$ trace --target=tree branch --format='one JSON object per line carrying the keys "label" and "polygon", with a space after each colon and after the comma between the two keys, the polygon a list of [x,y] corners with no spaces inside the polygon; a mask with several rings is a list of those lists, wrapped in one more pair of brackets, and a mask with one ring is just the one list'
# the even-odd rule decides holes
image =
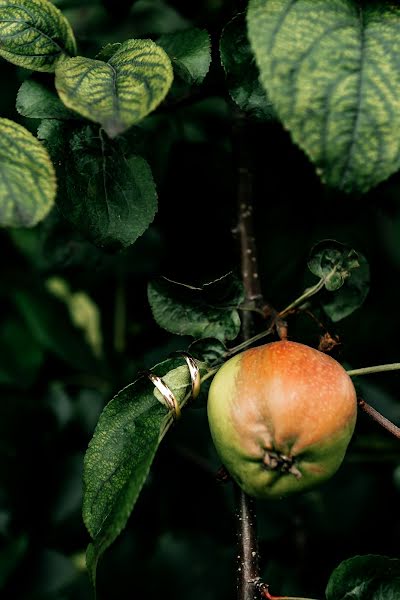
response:
{"label": "tree branch", "polygon": [[361,409],[380,425],[390,433],[397,438],[400,439],[400,428],[393,423],[365,401],[361,398],[358,399],[358,404]]}
{"label": "tree branch", "polygon": [[[236,113],[234,117],[233,132],[233,148],[238,178],[237,185],[238,219],[237,232],[239,236],[241,256],[241,273],[245,291],[246,303],[255,307],[264,305],[259,277],[253,222],[253,179],[247,134],[244,117],[241,113]],[[258,542],[256,531],[256,516],[253,499],[249,498],[235,483],[237,527],[237,600],[253,600],[260,595],[258,585],[260,579]],[[251,337],[253,328],[253,316],[251,312],[244,312],[242,320],[242,336],[245,341]]]}
{"label": "tree branch", "polygon": [[259,584],[260,578],[258,541],[256,531],[256,516],[254,500],[248,496],[235,484],[237,531],[237,596],[238,600],[253,600],[259,596]]}
{"label": "tree branch", "polygon": [[[233,144],[238,176],[237,186],[238,212],[238,222],[237,227],[234,231],[239,234],[241,257],[241,271],[245,292],[245,305],[250,308],[259,309],[265,318],[269,318],[272,327],[276,329],[280,339],[287,339],[287,328],[286,323],[273,307],[264,300],[260,283],[254,227],[253,208],[253,183],[252,160],[249,150],[250,146],[246,124],[246,118],[240,111],[236,111],[234,115],[233,134]],[[243,312],[242,323],[242,335],[244,341],[252,336],[253,328],[251,311]]]}

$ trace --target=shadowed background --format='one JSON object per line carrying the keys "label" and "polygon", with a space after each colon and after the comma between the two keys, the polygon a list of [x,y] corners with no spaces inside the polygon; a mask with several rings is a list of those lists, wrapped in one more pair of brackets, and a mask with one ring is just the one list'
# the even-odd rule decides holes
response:
{"label": "shadowed background", "polygon": [[[1,231],[0,338],[0,596],[21,600],[85,600],[92,597],[84,566],[84,552],[89,539],[81,518],[82,459],[103,405],[141,370],[166,357],[173,350],[186,349],[190,341],[167,334],[153,322],[146,296],[147,281],[158,274],[196,285],[238,268],[237,244],[232,233],[236,222],[235,171],[231,140],[232,108],[219,65],[214,65],[204,85],[204,97],[163,111],[148,123],[152,142],[146,156],[151,164],[159,193],[159,210],[153,225],[134,246],[118,254],[105,253],[88,243],[56,211],[34,230]],[[324,323],[342,342],[334,351],[335,358],[354,368],[399,360],[398,333],[400,294],[400,175],[394,176],[361,199],[324,190],[310,164],[279,124],[249,120],[247,141],[254,165],[256,232],[264,296],[278,309],[292,302],[312,280],[306,269],[307,256],[313,244],[328,237],[347,244],[365,254],[371,269],[371,291],[363,307],[338,324]],[[189,410],[163,444],[126,530],[99,563],[99,599],[133,597],[219,600],[232,598],[235,592],[235,523],[231,487],[216,484],[214,474],[219,466],[208,432],[205,408]],[[259,504],[259,527],[263,574],[273,593],[322,597],[329,574],[341,560],[357,554],[377,553],[396,556],[399,532],[400,444],[361,415],[345,464],[329,484],[306,495],[281,502]],[[92,57],[104,43],[175,31],[195,25],[209,29],[215,38],[230,16],[234,2],[214,0],[196,2],[144,0],[55,2],[70,19],[83,52]],[[396,423],[400,424],[399,373],[366,377],[359,383],[362,396]],[[16,93],[29,73],[0,60],[0,116],[15,119],[34,132],[39,123],[19,117],[15,110]],[[293,317],[289,322],[289,338],[318,346],[320,331],[308,317]],[[72,323],[71,308],[76,291],[86,294],[78,312],[90,308],[90,325],[85,331]]]}

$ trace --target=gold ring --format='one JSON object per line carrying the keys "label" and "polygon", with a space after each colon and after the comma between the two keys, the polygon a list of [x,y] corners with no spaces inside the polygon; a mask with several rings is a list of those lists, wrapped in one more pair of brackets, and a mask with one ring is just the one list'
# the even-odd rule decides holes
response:
{"label": "gold ring", "polygon": [[200,392],[201,383],[200,370],[196,362],[192,356],[186,352],[183,351],[173,352],[172,356],[179,356],[183,357],[187,364],[191,378],[192,394],[191,394],[193,399],[197,398]]}
{"label": "gold ring", "polygon": [[178,402],[175,396],[169,387],[165,383],[162,379],[150,371],[145,373],[145,374],[161,394],[168,408],[171,412],[175,420],[179,419],[181,415],[181,410]]}

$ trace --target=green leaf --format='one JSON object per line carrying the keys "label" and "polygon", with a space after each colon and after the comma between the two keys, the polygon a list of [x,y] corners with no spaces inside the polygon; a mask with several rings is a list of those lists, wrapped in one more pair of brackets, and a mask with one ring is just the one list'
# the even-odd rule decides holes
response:
{"label": "green leaf", "polygon": [[[161,439],[171,424],[173,418],[155,388],[146,377],[142,377],[118,393],[103,411],[87,451],[84,464],[84,492],[83,515],[86,526],[93,540],[88,549],[87,558],[88,567],[93,584],[95,584],[96,568],[99,557],[116,538],[124,527],[143,486]],[[168,383],[177,400],[181,405],[190,387],[191,383],[189,371],[180,358],[167,360],[155,367],[153,371]]]}
{"label": "green leaf", "polygon": [[157,107],[164,99],[172,83],[173,75],[171,63],[165,51],[150,40],[128,40],[119,46],[118,50],[111,56],[107,62],[80,57],[65,60],[57,66],[55,85],[64,105],[90,120],[101,124],[110,137],[115,137],[140,121]]}
{"label": "green leaf", "polygon": [[370,3],[362,4],[355,0],[250,0],[248,14],[249,37],[261,72],[261,80],[271,99],[278,115],[296,143],[302,148],[316,165],[318,174],[327,185],[349,192],[356,191],[363,192],[387,178],[400,168],[400,139],[397,133],[400,127],[400,64],[398,42],[400,31],[400,9],[391,2]]}
{"label": "green leaf", "polygon": [[324,240],[316,245],[311,251],[308,266],[311,272],[322,280],[327,291],[331,293],[323,295],[321,301],[322,308],[331,319],[336,322],[348,316],[362,305],[369,291],[370,275],[369,265],[365,257],[359,252],[354,250],[347,246],[333,240]]}
{"label": "green leaf", "polygon": [[240,328],[240,320],[237,309],[243,300],[243,290],[242,285],[231,273],[202,287],[194,287],[175,282],[165,278],[150,283],[148,289],[148,299],[155,319],[160,326],[172,333],[180,335],[188,335],[198,338],[214,337],[222,341],[234,339],[238,335]]}
{"label": "green leaf", "polygon": [[312,248],[308,262],[308,267],[311,272],[318,277],[324,280],[325,287],[329,291],[334,291],[340,288],[351,274],[353,270],[359,267],[358,253],[354,250],[334,240],[323,240],[317,244]]}
{"label": "green leaf", "polygon": [[336,322],[350,315],[363,304],[368,294],[370,285],[370,272],[369,265],[366,259],[362,254],[358,252],[358,267],[351,271],[350,276],[345,280],[344,284],[339,290],[328,296],[328,294],[322,298],[322,307],[326,314],[330,317],[332,321]]}
{"label": "green leaf", "polygon": [[226,74],[227,84],[231,97],[241,110],[259,119],[268,121],[276,118],[272,104],[259,79],[259,70],[255,62],[247,35],[245,17],[242,13],[232,19],[226,26],[223,31],[220,42],[220,50],[221,62]]}
{"label": "green leaf", "polygon": [[6,119],[0,118],[0,225],[16,227],[32,227],[45,217],[53,206],[56,193],[56,179],[54,169],[47,152],[43,146],[33,135],[20,125]]}
{"label": "green leaf", "polygon": [[367,555],[365,556],[356,556],[341,563],[333,572],[329,580],[326,592],[326,596],[327,600],[377,600],[397,600],[400,595],[400,560],[377,555]]}
{"label": "green leaf", "polygon": [[208,31],[196,28],[187,30],[163,35],[157,40],[158,45],[162,47],[168,55],[172,62],[175,72],[185,81],[190,85],[194,84],[198,85],[203,81],[209,70],[211,62],[211,43]]}
{"label": "green leaf", "polygon": [[65,127],[60,122],[44,121],[39,129],[38,134],[48,148],[56,163],[60,187],[56,203],[63,215],[89,239],[98,246],[113,249],[129,246],[137,240],[153,221],[157,208],[157,195],[151,171],[147,162],[139,156],[126,155],[122,141],[113,141],[106,137],[101,131],[90,126],[74,129]]}
{"label": "green leaf", "polygon": [[188,352],[197,359],[203,361],[209,365],[217,364],[223,362],[225,353],[228,351],[224,343],[218,339],[214,338],[204,338],[193,342],[189,347]]}
{"label": "green leaf", "polygon": [[77,115],[65,107],[53,89],[51,89],[44,84],[34,79],[24,81],[18,92],[16,104],[16,109],[22,116],[37,119],[58,119],[63,120],[76,119]]}
{"label": "green leaf", "polygon": [[0,0],[0,56],[16,65],[37,71],[54,72],[57,62],[66,56],[75,55],[76,49],[74,34],[68,21],[59,10],[48,0]]}

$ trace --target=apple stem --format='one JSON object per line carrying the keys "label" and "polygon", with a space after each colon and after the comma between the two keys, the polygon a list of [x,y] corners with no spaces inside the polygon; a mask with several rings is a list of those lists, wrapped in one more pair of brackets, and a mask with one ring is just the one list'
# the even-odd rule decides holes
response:
{"label": "apple stem", "polygon": [[295,300],[288,306],[285,309],[278,313],[280,318],[284,318],[290,312],[294,309],[303,304],[306,300],[314,295],[320,291],[324,287],[325,283],[325,278],[321,278],[318,283],[311,287],[306,289],[300,297]]}
{"label": "apple stem", "polygon": [[347,371],[347,374],[351,377],[360,375],[364,375],[382,372],[386,372],[391,371],[400,370],[400,363],[390,363],[392,364],[387,364],[375,366],[356,369],[350,370]]}
{"label": "apple stem", "polygon": [[358,400],[358,404],[360,408],[380,425],[394,436],[400,440],[400,428],[393,423],[385,417],[363,399],[359,398]]}
{"label": "apple stem", "polygon": [[228,358],[229,357],[247,348],[258,341],[269,335],[273,333],[273,325],[266,330],[246,340],[224,353],[224,357]]}

